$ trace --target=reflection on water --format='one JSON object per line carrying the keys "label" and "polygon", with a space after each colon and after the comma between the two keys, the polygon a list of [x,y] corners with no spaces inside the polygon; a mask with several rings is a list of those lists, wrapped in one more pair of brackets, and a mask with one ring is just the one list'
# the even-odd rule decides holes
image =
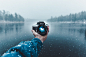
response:
{"label": "reflection on water", "polygon": [[[50,31],[47,39],[43,44],[44,44],[43,48],[39,56],[40,57],[86,57],[86,24],[76,24],[70,23],[72,24],[64,23],[57,23],[51,22],[53,23],[49,23],[50,27]],[[30,40],[34,38],[33,33],[32,35],[31,28],[32,24],[30,21],[29,23],[21,24],[0,24],[0,46],[1,44],[0,49],[0,54],[2,54],[8,50],[10,48],[18,44],[19,42],[24,41]]]}
{"label": "reflection on water", "polygon": [[[15,44],[12,43],[16,43],[12,40],[17,39],[16,38],[17,34],[20,33],[23,28],[24,24],[25,23],[0,23],[0,46],[1,44],[0,49],[0,54],[4,53],[4,52]],[[14,39],[12,39],[12,38],[13,38]]]}
{"label": "reflection on water", "polygon": [[7,34],[7,32],[11,31],[16,30],[17,33],[19,29],[20,31],[23,25],[24,27],[24,23],[18,23],[6,24],[2,24],[1,22],[0,27],[0,35],[2,32],[6,32],[4,33]]}

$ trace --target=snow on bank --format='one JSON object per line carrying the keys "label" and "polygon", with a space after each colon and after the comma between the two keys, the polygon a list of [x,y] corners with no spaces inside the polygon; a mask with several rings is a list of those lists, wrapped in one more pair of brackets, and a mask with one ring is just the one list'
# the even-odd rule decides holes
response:
{"label": "snow on bank", "polygon": [[0,21],[0,23],[25,23],[21,21],[20,22],[14,21],[15,22],[7,21]]}
{"label": "snow on bank", "polygon": [[86,20],[85,22],[71,22],[66,21],[62,22],[54,22],[57,23],[77,23],[86,24]]}

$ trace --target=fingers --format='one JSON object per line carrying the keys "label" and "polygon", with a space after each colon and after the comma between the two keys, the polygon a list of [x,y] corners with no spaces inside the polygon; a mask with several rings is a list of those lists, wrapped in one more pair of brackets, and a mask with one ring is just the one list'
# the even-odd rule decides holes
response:
{"label": "fingers", "polygon": [[33,30],[31,30],[33,34],[37,33]]}
{"label": "fingers", "polygon": [[49,26],[47,26],[48,30],[47,31],[47,36],[49,32]]}
{"label": "fingers", "polygon": [[47,26],[48,30],[49,33],[49,26]]}
{"label": "fingers", "polygon": [[31,33],[35,33],[34,30],[30,30],[33,32]]}
{"label": "fingers", "polygon": [[[34,36],[38,36],[39,34],[33,30],[31,30]],[[49,30],[49,26],[46,27],[48,28],[47,34],[48,36]]]}
{"label": "fingers", "polygon": [[33,30],[31,30],[34,36],[36,36],[38,33]]}

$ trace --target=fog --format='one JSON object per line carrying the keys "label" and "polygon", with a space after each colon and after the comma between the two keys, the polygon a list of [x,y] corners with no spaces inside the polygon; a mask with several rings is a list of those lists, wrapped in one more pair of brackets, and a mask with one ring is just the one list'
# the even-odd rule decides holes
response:
{"label": "fog", "polygon": [[14,14],[15,12],[21,15],[25,18],[34,19],[47,19],[51,18],[51,16],[55,17],[56,16],[57,17],[61,15],[67,15],[71,13],[77,13],[82,11],[86,11],[86,2],[85,4],[86,0],[8,0],[10,1],[6,0],[0,0],[0,10],[4,10],[9,11],[9,12]]}

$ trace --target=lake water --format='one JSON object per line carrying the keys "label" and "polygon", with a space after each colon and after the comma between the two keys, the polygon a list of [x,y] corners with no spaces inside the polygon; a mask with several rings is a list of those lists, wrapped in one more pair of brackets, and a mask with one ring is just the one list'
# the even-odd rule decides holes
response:
{"label": "lake water", "polygon": [[[48,22],[48,23],[50,27],[49,33],[47,39],[43,44],[43,48],[40,53],[39,57],[86,57],[86,24],[82,24],[76,23],[78,24],[70,23],[60,23]],[[33,24],[37,22],[28,22],[26,23],[21,23],[5,24],[1,24],[0,22],[0,54],[2,54],[8,50],[10,48],[16,45],[22,41],[27,41],[33,39],[34,37],[31,31],[32,27]]]}

